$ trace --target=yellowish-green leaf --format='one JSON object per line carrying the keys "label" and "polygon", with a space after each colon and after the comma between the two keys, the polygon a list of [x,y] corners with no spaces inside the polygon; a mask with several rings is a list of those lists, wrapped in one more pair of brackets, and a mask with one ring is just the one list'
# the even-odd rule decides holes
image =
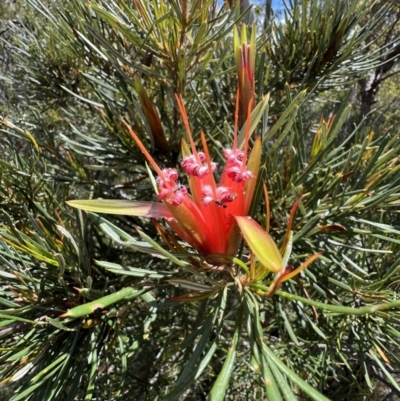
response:
{"label": "yellowish-green leaf", "polygon": [[140,202],[125,200],[94,199],[96,200],[74,200],[66,202],[70,206],[87,211],[102,213],[124,215],[129,215],[142,217],[159,218],[174,218],[162,202]]}
{"label": "yellowish-green leaf", "polygon": [[249,247],[261,264],[274,273],[279,273],[282,269],[283,264],[282,257],[274,241],[271,237],[256,221],[249,217],[237,216],[236,220],[244,238]]}

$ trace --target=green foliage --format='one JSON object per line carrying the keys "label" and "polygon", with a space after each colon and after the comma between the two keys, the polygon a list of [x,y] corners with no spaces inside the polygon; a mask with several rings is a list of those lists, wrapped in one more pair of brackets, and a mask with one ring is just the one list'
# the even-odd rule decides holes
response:
{"label": "green foliage", "polygon": [[[4,45],[12,51],[13,66],[3,78],[8,102],[1,120],[0,167],[0,339],[0,395],[11,400],[186,400],[261,399],[293,401],[297,399],[342,400],[369,399],[378,382],[394,395],[400,394],[398,380],[400,331],[398,287],[399,279],[400,137],[396,128],[377,128],[374,133],[364,120],[352,126],[353,109],[349,104],[351,83],[382,63],[382,57],[365,50],[369,37],[378,32],[388,7],[383,6],[364,22],[373,5],[354,1],[291,1],[284,18],[258,30],[255,69],[256,104],[250,125],[253,137],[262,138],[262,166],[250,214],[268,229],[279,248],[292,247],[289,265],[293,270],[319,251],[324,253],[299,276],[285,282],[272,298],[260,297],[244,278],[251,267],[246,247],[222,266],[186,245],[162,222],[151,225],[143,217],[87,214],[71,209],[65,202],[72,199],[103,198],[141,201],[152,200],[154,178],[143,157],[123,125],[129,124],[161,167],[178,167],[182,136],[186,136],[175,94],[183,97],[196,144],[204,130],[213,159],[221,162],[223,149],[230,144],[233,131],[237,82],[233,31],[248,15],[210,0],[186,1],[50,1],[30,0],[28,9],[9,25],[12,33]],[[340,92],[341,103],[326,106],[332,88]],[[273,278],[270,274],[256,285],[266,291]],[[269,209],[262,196],[262,183],[267,184]],[[298,199],[300,204],[294,216],[289,211]],[[246,123],[240,131],[239,142],[244,140]],[[388,45],[376,43],[384,55]],[[320,107],[313,102],[316,97],[325,103]],[[293,244],[286,234],[293,230]]]}
{"label": "green foliage", "polygon": [[[266,43],[266,51],[273,64],[273,73],[269,82],[272,88],[279,87],[279,81],[282,88],[282,81],[301,88],[309,88],[317,85],[321,88],[331,88],[339,85],[342,87],[350,84],[362,74],[381,63],[380,55],[372,54],[366,55],[365,41],[371,41],[370,36],[389,8],[390,4],[376,9],[374,18],[366,19],[369,7],[360,7],[358,0],[345,1],[306,1],[292,0],[290,9],[285,14],[285,19],[274,26],[272,38]],[[374,43],[375,38],[369,45]]]}

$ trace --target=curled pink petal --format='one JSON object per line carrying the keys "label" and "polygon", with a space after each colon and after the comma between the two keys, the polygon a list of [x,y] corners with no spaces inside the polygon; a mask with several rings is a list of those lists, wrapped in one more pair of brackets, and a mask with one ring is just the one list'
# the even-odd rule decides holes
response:
{"label": "curled pink petal", "polygon": [[[210,173],[209,166],[205,164],[206,158],[203,152],[199,152],[198,157],[200,161],[200,164],[194,155],[191,155],[184,158],[181,165],[184,170],[188,175],[195,176],[202,178]],[[216,168],[216,163],[211,163],[211,169],[213,173]]]}
{"label": "curled pink petal", "polygon": [[223,196],[222,195],[221,200],[220,198],[221,203],[228,203],[233,201],[237,198],[237,194],[235,193],[228,193]]}
{"label": "curled pink petal", "polygon": [[227,171],[227,176],[233,180],[236,181],[237,176],[241,173],[241,169],[238,167],[235,166],[230,168]]}
{"label": "curled pink petal", "polygon": [[170,181],[175,182],[178,178],[179,176],[177,170],[173,168],[167,168],[162,170],[164,175],[165,176],[167,181]]}
{"label": "curled pink petal", "polygon": [[214,194],[211,185],[204,185],[202,188],[202,203],[205,205],[211,204],[209,203],[214,202],[219,206],[226,207],[225,204],[233,201],[237,198],[237,194],[231,192],[229,188],[222,186],[217,187]]}
{"label": "curled pink petal", "polygon": [[243,151],[239,150],[234,150],[227,148],[229,149],[224,149],[223,153],[225,157],[227,160],[227,164],[230,165],[237,165],[241,166],[243,161],[244,155]]}
{"label": "curled pink petal", "polygon": [[162,200],[166,199],[166,198],[171,192],[171,190],[166,188],[163,188],[159,189],[159,192],[156,197],[158,198],[156,199]]}
{"label": "curled pink petal", "polygon": [[204,153],[205,152],[198,152],[198,156],[201,163],[205,163],[206,161],[206,157]]}
{"label": "curled pink petal", "polygon": [[254,177],[251,171],[247,170],[245,170],[236,177],[235,181],[238,182],[245,181],[250,179]]}

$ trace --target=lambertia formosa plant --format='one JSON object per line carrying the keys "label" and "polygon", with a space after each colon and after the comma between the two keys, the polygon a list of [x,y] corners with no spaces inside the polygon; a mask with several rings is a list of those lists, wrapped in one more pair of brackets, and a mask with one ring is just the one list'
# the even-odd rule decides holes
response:
{"label": "lambertia formosa plant", "polygon": [[[261,160],[261,139],[256,137],[250,152],[250,139],[251,123],[257,124],[260,114],[260,107],[251,115],[254,103],[254,70],[255,40],[253,25],[252,45],[235,43],[239,54],[236,59],[239,82],[246,82],[241,92],[239,87],[237,92],[232,146],[223,150],[225,165],[221,168],[218,184],[215,175],[218,166],[211,158],[205,134],[200,135],[202,151],[197,151],[182,98],[176,94],[176,102],[189,140],[189,144],[182,138],[182,156],[181,167],[186,174],[188,185],[180,179],[177,169],[168,167],[161,169],[133,130],[124,122],[125,127],[158,176],[155,180],[149,171],[158,202],[143,202],[124,200],[75,200],[67,202],[70,206],[92,212],[121,214],[165,220],[176,235],[172,236],[164,227],[156,223],[156,228],[172,253],[170,260],[174,262],[173,253],[179,253],[180,260],[187,260],[192,269],[197,269],[197,278],[214,284],[210,287],[204,287],[170,299],[174,301],[199,301],[222,294],[237,293],[242,302],[247,301],[254,307],[254,294],[271,297],[283,282],[295,276],[320,255],[315,255],[293,272],[287,269],[292,243],[291,222],[285,237],[282,255],[273,239],[248,215],[255,191]],[[249,268],[242,260],[237,258],[242,234],[251,251]],[[218,379],[210,394],[217,393],[219,398],[224,396],[229,376],[224,372],[222,389]],[[244,105],[242,118],[245,122],[242,141],[238,136],[239,112],[240,104]],[[267,291],[262,291],[264,278],[270,272],[276,275]],[[169,283],[178,283],[184,287],[197,287],[194,282],[172,279]],[[255,353],[266,354],[265,344],[257,342]],[[244,311],[239,308],[236,332],[240,330]],[[267,395],[279,392],[276,384],[267,386]],[[258,324],[252,312],[247,311],[250,324]],[[61,317],[72,317],[76,313],[73,308]],[[263,373],[268,381],[268,366],[263,366]],[[232,362],[228,357],[225,362],[231,370]],[[268,99],[264,98],[260,105],[263,109]],[[303,386],[311,391],[311,387],[302,381]],[[185,247],[186,242],[196,253]],[[253,255],[259,260],[255,266]],[[83,310],[80,305],[75,310]],[[238,334],[233,338],[238,342]],[[235,38],[237,42],[237,33],[235,28]],[[241,30],[246,32],[246,25]],[[264,364],[262,360],[256,363]],[[293,213],[297,207],[297,201]]]}
{"label": "lambertia formosa plant", "polygon": [[[364,400],[383,390],[388,397],[400,394],[398,374],[400,367],[399,268],[400,138],[395,126],[372,131],[354,103],[353,82],[381,63],[376,53],[367,51],[392,5],[372,8],[374,2],[290,0],[279,19],[268,12],[253,13],[245,1],[179,0],[161,1],[57,0],[29,0],[26,24],[13,24],[9,45],[15,65],[3,79],[7,86],[8,111],[0,120],[4,140],[0,144],[0,202],[2,210],[0,225],[0,396],[12,401],[93,400],[155,401],[202,400]],[[265,23],[245,24],[256,16]]]}

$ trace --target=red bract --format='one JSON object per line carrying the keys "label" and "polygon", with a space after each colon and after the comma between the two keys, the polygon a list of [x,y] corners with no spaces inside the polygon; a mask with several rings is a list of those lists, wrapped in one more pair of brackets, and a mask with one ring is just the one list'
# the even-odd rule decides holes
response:
{"label": "red bract", "polygon": [[256,30],[254,24],[252,27],[250,41],[249,45],[247,39],[247,25],[243,24],[240,37],[236,25],[234,28],[234,48],[239,90],[240,96],[241,114],[248,117],[248,113],[250,113],[254,107],[254,87],[256,51]]}

